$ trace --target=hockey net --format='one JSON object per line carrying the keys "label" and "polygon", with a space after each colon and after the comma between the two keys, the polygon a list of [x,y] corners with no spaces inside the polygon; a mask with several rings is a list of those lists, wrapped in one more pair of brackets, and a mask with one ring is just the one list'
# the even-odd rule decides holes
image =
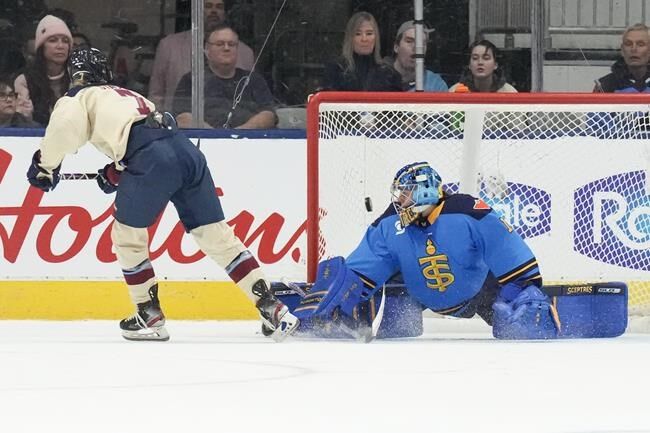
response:
{"label": "hockey net", "polygon": [[313,280],[319,259],[336,255],[347,255],[357,245],[365,230],[390,204],[389,186],[395,172],[406,163],[426,160],[441,174],[446,191],[477,194],[507,219],[525,239],[537,256],[545,282],[625,281],[630,287],[630,314],[648,316],[650,312],[650,184],[647,177],[650,166],[650,97],[639,95],[552,94],[325,93],[311,98],[308,108],[308,277]]}

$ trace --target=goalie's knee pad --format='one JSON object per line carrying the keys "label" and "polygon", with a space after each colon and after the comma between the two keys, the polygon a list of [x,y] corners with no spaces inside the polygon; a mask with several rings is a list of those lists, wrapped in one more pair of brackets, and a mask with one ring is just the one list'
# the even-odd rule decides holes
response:
{"label": "goalie's knee pad", "polygon": [[557,338],[558,324],[557,314],[554,306],[551,305],[550,298],[535,286],[529,286],[521,291],[512,301],[508,302],[500,297],[493,305],[494,314],[493,321],[493,334],[495,338],[504,339],[552,339]]}

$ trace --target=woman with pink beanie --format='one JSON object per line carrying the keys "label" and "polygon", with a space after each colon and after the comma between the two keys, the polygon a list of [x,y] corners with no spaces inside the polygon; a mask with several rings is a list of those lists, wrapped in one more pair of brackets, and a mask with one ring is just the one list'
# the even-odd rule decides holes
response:
{"label": "woman with pink beanie", "polygon": [[51,15],[46,15],[38,24],[35,35],[35,45],[36,55],[33,63],[25,72],[16,78],[14,85],[18,98],[17,111],[44,126],[49,123],[50,114],[56,102],[68,89],[70,80],[65,66],[71,50],[72,40],[71,32],[63,20]]}

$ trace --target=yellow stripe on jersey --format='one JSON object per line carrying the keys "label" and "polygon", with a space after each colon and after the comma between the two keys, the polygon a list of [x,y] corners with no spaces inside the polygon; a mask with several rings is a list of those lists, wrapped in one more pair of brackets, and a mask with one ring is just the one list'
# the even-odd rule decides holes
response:
{"label": "yellow stripe on jersey", "polygon": [[525,272],[530,269],[537,266],[537,261],[534,259],[524,264],[498,279],[499,284],[503,284],[511,280]]}
{"label": "yellow stripe on jersey", "polygon": [[429,224],[433,224],[436,219],[438,218],[442,211],[443,207],[445,203],[443,202],[438,205],[435,208],[432,212],[427,218],[427,220]]}

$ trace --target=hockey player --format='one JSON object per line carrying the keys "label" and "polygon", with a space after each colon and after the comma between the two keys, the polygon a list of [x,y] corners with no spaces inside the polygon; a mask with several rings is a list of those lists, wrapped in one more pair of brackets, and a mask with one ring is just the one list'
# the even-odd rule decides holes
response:
{"label": "hockey player", "polygon": [[477,314],[493,328],[495,336],[505,338],[554,338],[560,325],[556,311],[548,296],[541,291],[542,277],[534,254],[509,224],[480,199],[464,194],[448,194],[443,192],[441,177],[427,162],[416,162],[401,168],[395,176],[391,187],[392,205],[367,230],[359,245],[345,260],[339,257],[320,263],[316,284],[293,312],[306,323],[316,318],[329,320],[333,317],[358,317],[364,302],[372,299],[375,291],[394,276],[400,273],[409,295],[426,308],[440,314],[468,318]]}
{"label": "hockey player", "polygon": [[136,92],[111,85],[112,75],[106,56],[95,48],[79,48],[71,54],[68,64],[72,84],[70,90],[56,104],[39,150],[35,152],[27,174],[30,184],[46,192],[54,189],[59,181],[61,164],[66,155],[74,153],[88,141],[113,161],[99,171],[98,185],[106,193],[116,192],[114,221],[111,234],[117,257],[136,310],[135,315],[120,321],[123,338],[131,340],[169,340],[169,335],[165,328],[165,318],[159,302],[157,280],[149,257],[147,228],[154,223],[169,201],[173,203],[187,232],[191,233],[202,251],[216,261],[255,304],[265,325],[276,340],[281,340],[295,329],[298,322],[283,303],[270,293],[269,284],[256,259],[244,246],[224,220],[224,214],[204,155],[177,129],[174,118],[168,113],[156,113],[154,104]]}
{"label": "hockey player", "polygon": [[[427,162],[417,162],[406,165],[397,172],[391,186],[392,204],[367,230],[360,243],[347,258],[336,257],[320,262],[316,282],[311,286],[274,283],[273,292],[284,301],[301,321],[297,332],[324,338],[353,337],[369,341],[373,338],[410,337],[422,334],[422,310],[429,309],[443,315],[468,318],[477,314],[492,327],[493,336],[503,339],[539,339],[615,337],[624,333],[627,325],[627,285],[621,282],[607,282],[542,286],[542,277],[534,254],[511,226],[482,200],[465,194],[450,194],[443,191],[441,177]],[[505,180],[496,178],[492,181],[506,185]]]}

